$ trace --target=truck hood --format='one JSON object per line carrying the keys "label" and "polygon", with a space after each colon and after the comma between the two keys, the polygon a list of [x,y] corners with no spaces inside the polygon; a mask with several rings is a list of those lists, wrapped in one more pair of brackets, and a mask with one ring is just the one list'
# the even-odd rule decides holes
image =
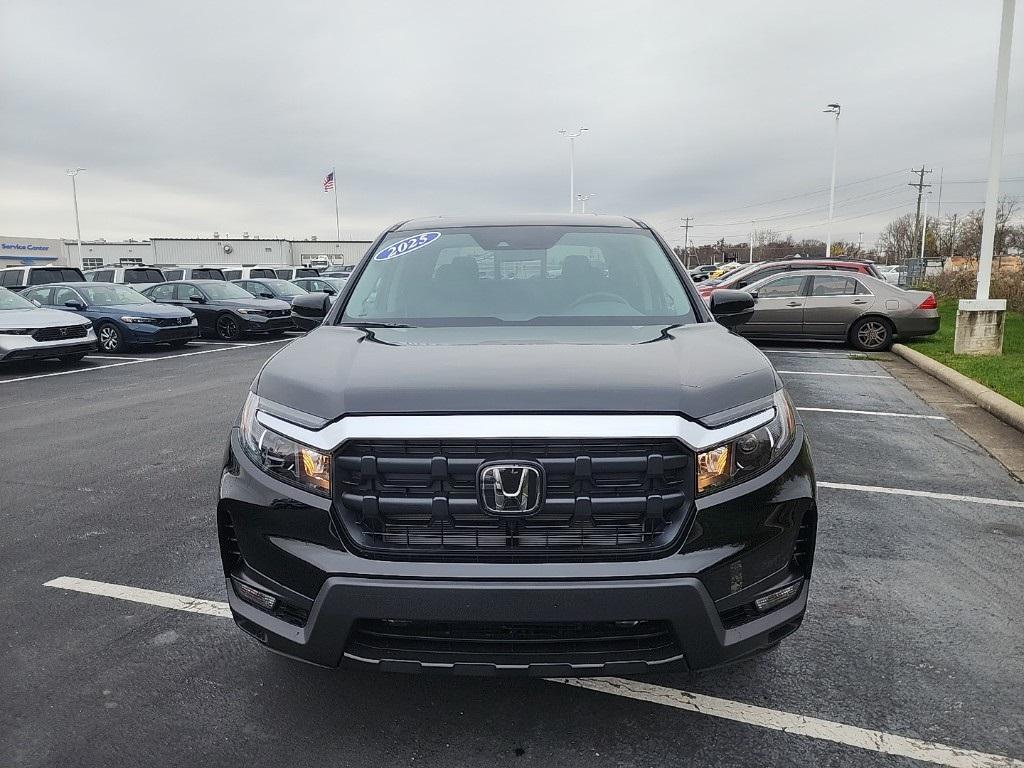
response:
{"label": "truck hood", "polygon": [[322,326],[285,347],[266,364],[254,387],[258,396],[329,421],[348,415],[486,413],[674,413],[696,420],[771,396],[778,387],[777,376],[767,358],[750,343],[712,322],[679,326],[578,326],[374,329]]}

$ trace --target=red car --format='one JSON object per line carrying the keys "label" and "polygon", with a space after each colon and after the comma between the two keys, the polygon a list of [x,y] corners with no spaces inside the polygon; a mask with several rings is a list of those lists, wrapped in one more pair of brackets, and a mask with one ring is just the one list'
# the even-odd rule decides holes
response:
{"label": "red car", "polygon": [[759,262],[734,270],[716,281],[708,281],[697,285],[697,289],[701,296],[706,299],[717,289],[741,289],[757,281],[774,274],[796,269],[805,270],[809,269],[844,270],[860,272],[883,280],[883,278],[873,263],[865,261],[844,261],[832,259],[794,259],[782,261]]}

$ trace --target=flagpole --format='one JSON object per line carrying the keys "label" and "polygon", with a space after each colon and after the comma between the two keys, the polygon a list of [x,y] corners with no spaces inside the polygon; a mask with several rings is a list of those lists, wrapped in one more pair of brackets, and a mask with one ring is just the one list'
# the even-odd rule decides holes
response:
{"label": "flagpole", "polygon": [[336,168],[332,168],[332,173],[334,181],[335,202],[336,212],[337,240],[341,240],[340,233],[341,235],[340,226],[340,213],[338,193],[338,188],[339,184],[336,172]]}

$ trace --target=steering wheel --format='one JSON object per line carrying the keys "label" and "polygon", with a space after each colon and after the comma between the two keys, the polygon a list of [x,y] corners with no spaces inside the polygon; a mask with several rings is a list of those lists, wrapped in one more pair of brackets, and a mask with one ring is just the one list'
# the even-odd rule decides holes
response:
{"label": "steering wheel", "polygon": [[574,301],[570,304],[569,309],[573,309],[582,304],[591,303],[595,303],[599,300],[610,301],[628,306],[632,306],[626,299],[616,294],[608,292],[594,292],[585,294]]}

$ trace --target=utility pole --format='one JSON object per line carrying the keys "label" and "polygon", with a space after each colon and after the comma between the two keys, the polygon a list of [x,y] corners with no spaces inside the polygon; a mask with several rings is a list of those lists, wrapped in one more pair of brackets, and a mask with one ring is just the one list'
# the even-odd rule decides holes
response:
{"label": "utility pole", "polygon": [[754,243],[754,230],[755,220],[751,220],[750,240],[749,253],[749,263],[753,263]]}
{"label": "utility pole", "polygon": [[858,256],[860,256],[862,250],[863,238],[863,232],[859,232],[858,235]]}
{"label": "utility pole", "polygon": [[915,218],[915,225],[913,246],[911,250],[911,259],[917,250],[918,242],[921,230],[921,222],[920,222],[922,198],[924,189],[932,187],[930,184],[924,184],[923,180],[925,173],[931,173],[932,169],[925,169],[924,165],[919,169],[911,169],[912,173],[918,174],[918,182],[908,184],[909,186],[916,187],[918,191]]}
{"label": "utility pole", "polygon": [[958,216],[954,213],[952,216],[950,223],[950,231],[948,237],[949,240],[948,255],[947,259],[951,260],[954,255],[954,251],[956,232],[956,228]]}
{"label": "utility pole", "polygon": [[689,217],[682,218],[684,230],[684,263],[687,268],[689,268],[688,241],[688,231],[690,227],[690,222],[693,217]]}

